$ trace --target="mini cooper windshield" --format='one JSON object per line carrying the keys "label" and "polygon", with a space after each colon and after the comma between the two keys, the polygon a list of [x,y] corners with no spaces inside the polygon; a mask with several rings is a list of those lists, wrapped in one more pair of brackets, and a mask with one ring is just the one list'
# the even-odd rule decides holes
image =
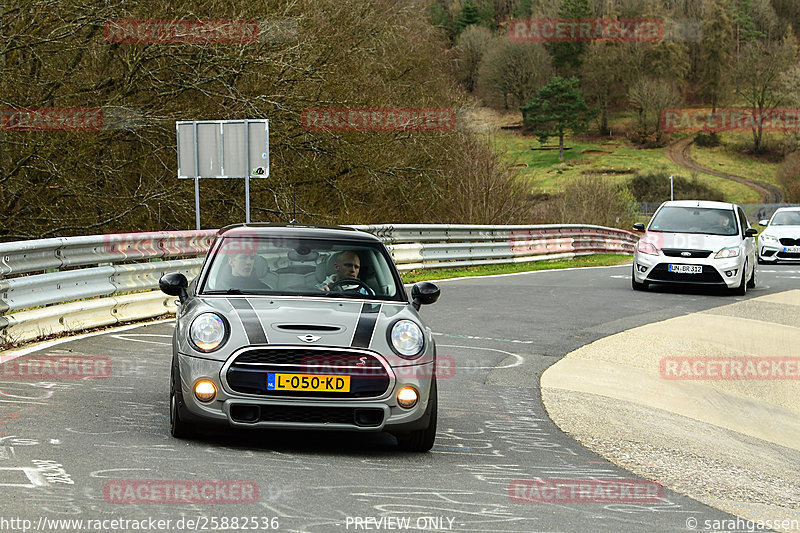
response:
{"label": "mini cooper windshield", "polygon": [[665,206],[655,215],[647,231],[654,232],[687,233],[727,236],[733,236],[738,234],[738,229],[733,211],[729,209],[723,209],[676,206]]}
{"label": "mini cooper windshield", "polygon": [[225,236],[212,255],[200,291],[204,295],[220,294],[291,296],[310,296],[332,298],[361,298],[384,300],[405,301],[405,294],[400,279],[383,246],[379,244],[359,243],[323,239],[245,236]]}

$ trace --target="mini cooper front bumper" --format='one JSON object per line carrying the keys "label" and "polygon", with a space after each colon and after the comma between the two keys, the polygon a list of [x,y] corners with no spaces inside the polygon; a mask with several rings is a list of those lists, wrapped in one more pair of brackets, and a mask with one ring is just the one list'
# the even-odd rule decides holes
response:
{"label": "mini cooper front bumper", "polygon": [[[435,363],[426,357],[426,363],[392,367],[380,354],[365,349],[318,347],[311,349],[294,346],[251,346],[236,351],[225,361],[217,361],[178,353],[176,363],[180,386],[179,394],[185,419],[196,422],[227,424],[234,427],[298,429],[319,429],[369,431],[408,431],[427,427],[427,409]],[[348,382],[348,390],[276,390],[275,376],[311,383],[322,389],[334,389],[337,383]],[[212,381],[217,392],[211,401],[201,401],[193,391],[199,381]],[[396,394],[404,387],[412,387],[418,394],[418,401],[411,407],[400,407]]]}

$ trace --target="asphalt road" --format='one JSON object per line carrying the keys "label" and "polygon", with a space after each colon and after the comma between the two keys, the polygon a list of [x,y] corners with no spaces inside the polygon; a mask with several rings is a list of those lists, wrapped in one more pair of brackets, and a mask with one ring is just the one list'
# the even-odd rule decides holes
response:
{"label": "asphalt road", "polygon": [[[512,501],[508,487],[517,480],[547,479],[594,480],[632,479],[636,478],[590,452],[559,431],[544,413],[537,384],[542,371],[568,352],[591,341],[636,326],[734,302],[742,298],[705,291],[631,290],[629,266],[548,272],[441,282],[442,299],[422,312],[436,334],[440,353],[455,364],[455,372],[439,381],[440,409],[437,442],[430,454],[400,453],[389,435],[312,432],[212,432],[188,442],[174,440],[168,434],[168,393],[171,323],[158,323],[71,340],[15,360],[70,355],[96,356],[111,363],[111,373],[103,379],[41,381],[4,376],[0,381],[0,531],[117,531],[303,531],[308,532],[398,530],[512,532],[557,531],[688,531],[687,523],[736,518],[669,491],[656,503],[540,503]],[[127,489],[143,481],[158,482],[154,490],[190,486],[206,488],[209,479],[236,482],[217,490],[215,498],[235,503],[118,503]],[[762,266],[758,287],[743,298],[796,288],[800,267]],[[83,523],[56,523],[52,520],[79,520]],[[135,524],[111,520],[145,520]]]}

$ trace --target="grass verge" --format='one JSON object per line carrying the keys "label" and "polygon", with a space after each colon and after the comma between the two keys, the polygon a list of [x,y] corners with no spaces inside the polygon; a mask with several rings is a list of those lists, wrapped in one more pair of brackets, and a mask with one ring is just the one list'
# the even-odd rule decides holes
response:
{"label": "grass verge", "polygon": [[401,274],[403,282],[407,284],[412,284],[420,281],[450,278],[480,276],[567,268],[601,266],[612,266],[632,261],[632,255],[616,254],[596,254],[589,256],[583,256],[565,260],[553,260],[494,265],[485,265],[463,268],[448,268],[425,270],[414,270]]}
{"label": "grass verge", "polygon": [[[558,150],[530,150],[541,146],[535,136],[525,136],[515,132],[500,131],[495,134],[495,142],[498,149],[505,154],[506,160],[519,171],[519,175],[528,185],[532,193],[557,193],[568,179],[587,173],[600,175],[610,182],[625,184],[631,180],[635,173],[660,172],[691,178],[692,172],[675,164],[667,157],[665,148],[651,149],[636,148],[624,139],[596,142],[578,141],[567,135],[565,145],[571,149],[565,151],[565,162],[558,162]],[[727,201],[742,203],[756,203],[759,198],[758,193],[745,185],[731,180],[698,173],[698,180],[721,192]],[[549,139],[548,145],[557,144],[557,140]]]}

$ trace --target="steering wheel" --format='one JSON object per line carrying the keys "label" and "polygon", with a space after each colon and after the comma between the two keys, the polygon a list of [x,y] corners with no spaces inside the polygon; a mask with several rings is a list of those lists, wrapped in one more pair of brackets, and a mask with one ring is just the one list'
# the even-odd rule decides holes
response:
{"label": "steering wheel", "polygon": [[362,288],[366,290],[369,295],[375,295],[374,291],[364,282],[359,279],[352,278],[354,279],[342,279],[328,285],[329,290],[335,290],[342,292],[358,291]]}

